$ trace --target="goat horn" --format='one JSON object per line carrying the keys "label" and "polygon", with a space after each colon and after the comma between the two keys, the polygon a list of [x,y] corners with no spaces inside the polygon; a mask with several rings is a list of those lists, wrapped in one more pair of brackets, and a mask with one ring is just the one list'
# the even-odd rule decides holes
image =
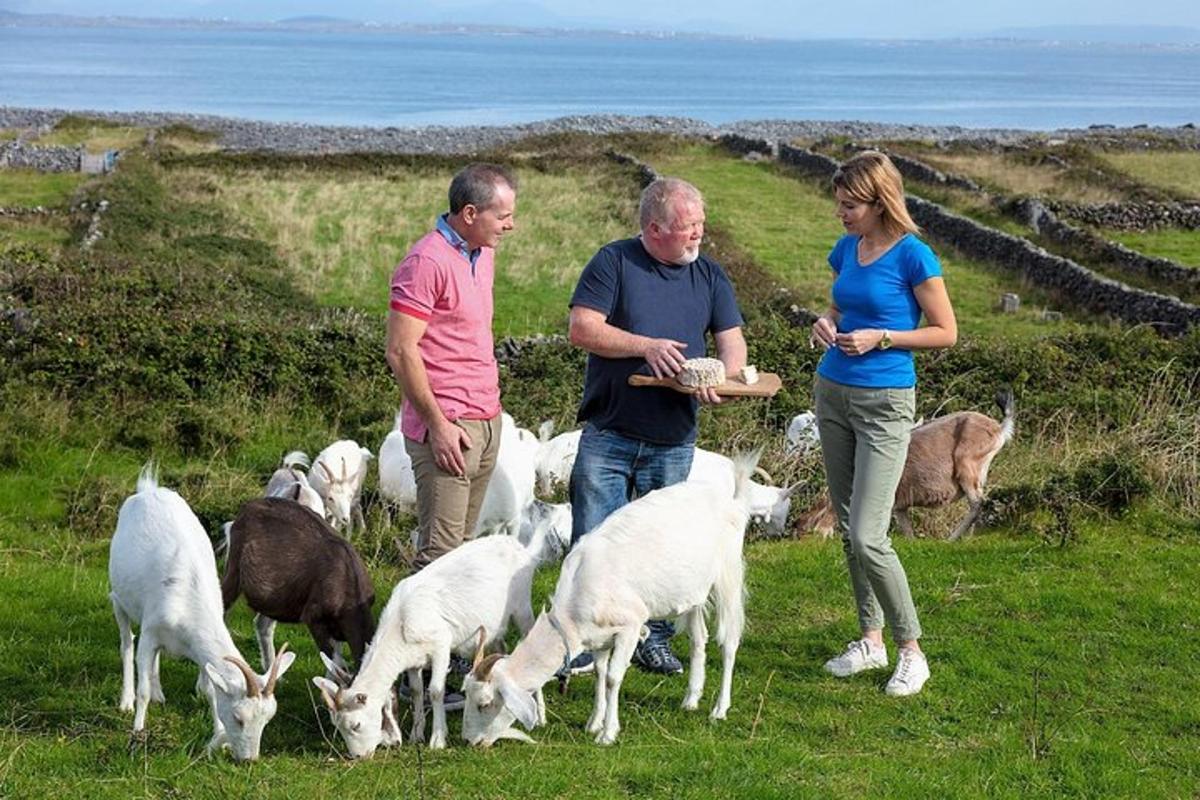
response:
{"label": "goat horn", "polygon": [[323,461],[318,460],[314,463],[311,471],[314,471],[319,468],[324,473],[326,482],[332,483],[333,481],[332,475]]}
{"label": "goat horn", "polygon": [[266,695],[273,695],[278,678],[278,669],[283,655],[288,649],[289,645],[285,642],[279,650],[271,666],[266,686],[264,691]]}
{"label": "goat horn", "polygon": [[261,693],[260,687],[258,681],[258,677],[247,663],[239,657],[226,655],[224,659],[232,664],[242,672],[246,683],[246,688],[247,696],[252,698],[259,697]]}
{"label": "goat horn", "polygon": [[484,654],[484,646],[486,638],[486,632],[484,626],[479,626],[477,634],[478,641],[473,664],[472,671],[476,671],[483,660]]}
{"label": "goat horn", "polygon": [[775,483],[771,475],[766,470],[761,467],[755,467],[754,474],[759,475],[766,481],[766,483],[773,486]]}
{"label": "goat horn", "polygon": [[348,472],[347,463],[344,457],[342,460],[342,476],[341,481],[345,483],[348,479]]}

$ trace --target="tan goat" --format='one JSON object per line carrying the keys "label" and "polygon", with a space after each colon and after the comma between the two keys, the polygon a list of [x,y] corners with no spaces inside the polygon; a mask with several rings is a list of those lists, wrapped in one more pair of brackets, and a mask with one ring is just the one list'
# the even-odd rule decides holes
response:
{"label": "tan goat", "polygon": [[[936,508],[950,504],[965,495],[968,500],[968,512],[947,538],[956,541],[974,526],[980,513],[990,465],[996,454],[1012,437],[1014,430],[1014,404],[1011,390],[1005,389],[997,393],[996,401],[1004,415],[999,422],[983,414],[971,411],[957,412],[925,423],[912,431],[905,467],[896,492],[893,511],[898,526],[909,538],[914,535],[909,509],[916,507]],[[797,531],[816,531],[827,537],[833,534],[837,521],[827,492],[817,504],[802,514],[797,524]]]}

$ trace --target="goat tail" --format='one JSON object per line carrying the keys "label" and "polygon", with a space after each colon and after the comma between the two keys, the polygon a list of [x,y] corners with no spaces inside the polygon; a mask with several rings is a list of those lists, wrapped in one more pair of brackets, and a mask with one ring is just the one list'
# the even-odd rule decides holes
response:
{"label": "goat tail", "polygon": [[749,497],[749,488],[752,476],[754,475],[763,451],[763,446],[750,451],[739,453],[733,457],[735,485],[734,497],[739,500],[748,501]]}
{"label": "goat tail", "polygon": [[995,400],[1003,415],[1001,426],[1000,438],[997,449],[1007,443],[1013,436],[1015,429],[1015,404],[1014,397],[1011,387],[1006,386],[998,391]]}
{"label": "goat tail", "polygon": [[152,459],[141,468],[136,486],[137,493],[148,492],[152,492],[158,488],[158,464]]}
{"label": "goat tail", "polygon": [[230,533],[233,523],[231,520],[222,525],[222,537],[218,542],[214,549],[216,555],[220,556],[228,554],[230,545]]}
{"label": "goat tail", "polygon": [[745,584],[744,577],[745,567],[741,551],[741,536],[736,538],[736,552],[731,552],[724,558],[712,590],[716,620],[716,641],[723,646],[730,642],[735,646],[740,642],[745,624]]}

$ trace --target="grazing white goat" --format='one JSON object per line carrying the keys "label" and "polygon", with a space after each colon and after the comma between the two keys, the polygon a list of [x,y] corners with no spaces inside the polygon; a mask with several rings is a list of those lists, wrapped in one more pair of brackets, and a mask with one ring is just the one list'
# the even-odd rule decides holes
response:
{"label": "grazing white goat", "polygon": [[543,496],[548,496],[554,489],[555,485],[569,480],[578,449],[582,430],[569,431],[550,438],[553,428],[553,421],[546,421],[539,427],[539,438],[540,446],[537,452],[535,468],[538,492]]}
{"label": "grazing white goat", "polygon": [[292,500],[310,509],[320,517],[325,518],[325,505],[319,494],[312,488],[304,471],[311,465],[307,456],[303,451],[291,451],[284,456],[280,467],[274,472],[269,480],[264,493],[265,497],[279,497]]}
{"label": "grazing white goat", "polygon": [[[957,540],[970,531],[977,521],[982,508],[990,465],[997,453],[1012,437],[1015,427],[1015,406],[1011,391],[1005,388],[996,395],[996,402],[1004,416],[999,422],[983,414],[972,411],[956,412],[920,425],[912,430],[905,466],[895,494],[893,513],[899,528],[908,537],[915,536],[909,510],[915,507],[942,507],[964,496],[968,498],[968,512],[948,536],[948,540]],[[815,530],[827,537],[834,532],[836,520],[828,492],[816,505],[802,516],[800,530]]]}
{"label": "grazing white goat", "polygon": [[351,440],[340,440],[328,446],[316,457],[309,475],[309,482],[325,502],[327,518],[335,529],[346,528],[347,539],[353,533],[355,519],[360,527],[366,528],[361,506],[361,492],[368,469],[368,460],[374,457],[370,451]]}
{"label": "grazing white goat", "polygon": [[387,436],[380,447],[378,461],[379,481],[378,486],[380,495],[392,506],[402,511],[409,512],[415,509],[417,501],[417,488],[411,460],[405,446],[405,438],[399,427],[399,420],[397,417],[396,426]]}
{"label": "grazing white goat", "polygon": [[[429,694],[433,708],[433,726],[428,745],[433,749],[445,748],[447,732],[444,704],[445,679],[452,650],[468,657],[476,648],[478,636],[486,643],[502,637],[511,618],[524,635],[533,625],[530,593],[535,561],[515,538],[500,536],[469,541],[397,584],[380,618],[376,633],[353,683],[344,688],[321,676],[313,679],[352,758],[370,757],[381,742],[381,710],[399,673],[407,672],[414,705],[413,741],[423,738],[424,728],[422,668],[431,668]],[[544,722],[544,702],[538,694],[535,716]]]}
{"label": "grazing white goat", "polygon": [[502,416],[501,438],[495,468],[488,484],[474,531],[476,537],[493,533],[502,533],[513,536],[518,536],[523,511],[534,500],[535,466],[536,455],[541,443],[529,430],[517,426],[512,417],[505,412]]}
{"label": "grazing white goat", "polygon": [[[799,485],[783,488],[765,485],[750,479],[748,487],[751,520],[764,524],[769,535],[778,537],[784,535],[792,495]],[[735,480],[735,469],[733,460],[723,455],[697,447],[694,453],[692,467],[687,478],[689,482],[703,483],[715,487],[724,495],[733,495]],[[758,472],[769,478],[760,468]]]}
{"label": "grazing white goat", "polygon": [[793,417],[788,426],[786,433],[787,444],[784,451],[788,455],[802,455],[820,448],[820,439],[816,416],[812,411],[805,411]]}
{"label": "grazing white goat", "polygon": [[697,709],[703,689],[707,626],[704,612],[710,598],[716,614],[716,636],[724,656],[720,691],[710,717],[723,720],[731,704],[732,672],[744,624],[744,569],[742,551],[745,528],[749,518],[749,479],[759,453],[736,458],[735,492],[724,494],[706,484],[686,482],[654,491],[616,511],[572,548],[563,565],[550,610],[540,615],[532,629],[509,656],[476,657],[476,665],[464,681],[465,696],[463,737],[472,744],[489,746],[500,738],[528,738],[511,727],[515,719],[530,728],[538,719],[534,694],[573,656],[588,650],[595,656],[595,706],[586,728],[599,744],[613,744],[619,732],[618,703],[621,683],[646,620],[686,615],[692,647],[684,709]]}
{"label": "grazing white goat", "polygon": [[[149,463],[139,475],[136,493],[123,502],[110,548],[110,598],[119,629],[122,664],[122,688],[119,706],[122,711],[134,710],[133,732],[143,731],[149,700],[164,701],[158,671],[161,650],[191,660],[201,668],[197,688],[209,697],[215,730],[207,748],[209,752],[225,744],[238,761],[258,758],[263,729],[276,713],[275,685],[296,658],[283,647],[265,676],[256,675],[239,653],[224,622],[222,598],[212,546],[199,520],[178,493],[159,486]],[[135,688],[133,625],[140,627],[140,639],[137,644],[137,684]]]}

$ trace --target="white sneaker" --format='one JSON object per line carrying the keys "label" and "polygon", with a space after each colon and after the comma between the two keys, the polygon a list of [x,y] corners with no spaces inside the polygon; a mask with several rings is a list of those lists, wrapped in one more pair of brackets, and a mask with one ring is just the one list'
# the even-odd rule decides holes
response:
{"label": "white sneaker", "polygon": [[886,648],[881,645],[876,645],[866,639],[859,639],[849,643],[843,653],[827,661],[824,665],[825,670],[837,677],[848,677],[866,670],[886,667],[888,662]]}
{"label": "white sneaker", "polygon": [[887,696],[907,696],[917,694],[931,675],[926,657],[920,652],[908,647],[899,649],[897,657],[897,666],[885,689]]}

